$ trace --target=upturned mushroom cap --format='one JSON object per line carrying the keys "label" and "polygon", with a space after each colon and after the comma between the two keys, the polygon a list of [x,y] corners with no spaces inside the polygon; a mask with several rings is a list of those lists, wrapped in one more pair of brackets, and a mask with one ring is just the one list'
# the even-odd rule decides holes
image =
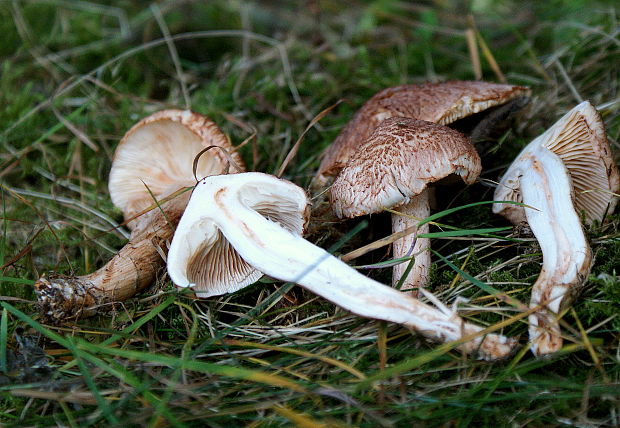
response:
{"label": "upturned mushroom cap", "polygon": [[[198,297],[207,297],[235,292],[257,281],[264,274],[246,262],[232,246],[210,217],[205,214],[205,209],[199,196],[193,196],[178,226],[168,257],[168,272],[174,283],[180,286],[190,286]],[[238,176],[236,181],[231,177],[228,188],[233,189],[239,193],[232,205],[217,207],[222,216],[233,216],[241,210],[252,210],[274,223],[278,224],[295,235],[302,235],[309,216],[309,203],[305,192],[291,182],[281,179],[274,182],[271,176],[261,173],[246,173]],[[205,183],[215,181],[216,177],[201,181],[199,192],[209,191],[204,189]]]}
{"label": "upturned mushroom cap", "polygon": [[343,129],[336,139],[326,150],[316,176],[335,176],[345,165],[357,148],[384,119],[397,116],[423,120],[445,125],[495,106],[499,106],[520,98],[529,97],[531,91],[527,87],[476,81],[452,81],[440,83],[429,83],[405,85],[384,89],[376,94],[363,105]]}
{"label": "upturned mushroom cap", "polygon": [[[618,200],[616,195],[620,190],[620,176],[612,156],[601,117],[596,110],[589,102],[584,101],[567,113],[550,128],[526,146],[505,173],[495,192],[494,199],[498,201],[509,201],[522,202],[519,184],[523,166],[522,161],[528,154],[541,149],[546,149],[560,157],[570,175],[574,191],[574,205],[578,214],[583,214],[587,223],[602,219],[607,210],[613,212]],[[516,205],[495,203],[493,207],[493,212],[504,216],[516,225],[526,221],[524,208]]]}
{"label": "upturned mushroom cap", "polygon": [[409,202],[410,198],[420,193],[430,183],[438,181],[452,174],[459,176],[467,184],[474,182],[481,170],[481,161],[475,149],[463,134],[444,126],[420,120],[399,117],[395,117],[382,122],[354,154],[347,165],[339,174],[331,188],[330,199],[334,212],[339,218],[352,217],[373,213]]}
{"label": "upturned mushroom cap", "polygon": [[[168,109],[158,112],[146,117],[132,127],[124,136],[116,149],[109,179],[109,190],[113,203],[122,210],[125,218],[130,218],[155,203],[153,196],[158,200],[185,186],[193,186],[195,181],[192,168],[195,156],[202,150],[212,145],[221,147],[229,153],[233,161],[242,169],[243,163],[238,153],[232,151],[233,148],[228,139],[212,121],[203,115],[185,110]],[[199,179],[205,176],[219,174],[227,167],[229,160],[225,153],[218,149],[213,149],[202,155],[197,166],[196,175]],[[135,227],[135,222],[129,222],[129,228]]]}

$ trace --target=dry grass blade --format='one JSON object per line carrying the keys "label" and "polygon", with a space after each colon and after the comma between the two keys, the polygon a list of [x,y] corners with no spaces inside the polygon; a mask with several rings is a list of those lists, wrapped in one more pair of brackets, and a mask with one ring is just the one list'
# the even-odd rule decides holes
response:
{"label": "dry grass blade", "polygon": [[228,164],[222,174],[228,174],[231,165],[239,172],[243,172],[243,170],[234,160],[230,154],[227,150],[220,146],[212,145],[207,147],[202,150],[194,157],[192,169],[194,178],[198,182],[205,177],[197,178],[196,173],[197,169],[200,158],[203,154],[212,149],[217,149],[222,151],[227,159]]}
{"label": "dry grass blade", "polygon": [[475,80],[482,80],[482,70],[480,60],[475,28],[474,20],[472,15],[468,15],[468,20],[469,28],[465,32],[465,36],[471,61],[473,71]]}
{"label": "dry grass blade", "polygon": [[185,109],[191,109],[191,101],[185,77],[182,68],[178,53],[174,42],[171,38],[170,32],[159,7],[157,4],[151,4],[150,8],[159,26],[166,41],[178,78],[181,88],[185,105]]}
{"label": "dry grass blade", "polygon": [[223,342],[228,345],[249,348],[253,348],[264,349],[288,353],[305,357],[319,360],[340,368],[360,379],[365,379],[365,374],[342,362],[326,356],[315,354],[297,349],[288,347],[274,346],[251,342],[228,339]]}
{"label": "dry grass blade", "polygon": [[95,152],[99,152],[99,148],[84,132],[79,129],[59,112],[54,106],[52,109],[56,117],[59,121],[61,123],[75,135],[75,136],[92,150]]}
{"label": "dry grass blade", "polygon": [[388,245],[403,237],[416,232],[419,227],[416,225],[399,232],[393,233],[386,237],[377,240],[364,246],[343,255],[339,257],[342,261],[347,262],[355,259],[361,256],[370,252]]}
{"label": "dry grass blade", "polygon": [[603,378],[606,382],[610,382],[605,371],[602,367],[600,359],[595,349],[594,348],[590,339],[575,311],[574,308],[570,308],[571,314],[577,323],[577,327],[582,338],[584,347],[588,350],[593,362],[601,374]]}
{"label": "dry grass blade", "polygon": [[504,83],[508,82],[505,76],[502,72],[492,52],[485,41],[472,18],[470,22],[472,30],[475,32],[476,38],[486,60],[500,82]]}
{"label": "dry grass blade", "polygon": [[272,407],[275,412],[284,417],[294,424],[296,426],[302,428],[326,428],[339,425],[326,424],[318,421],[308,416],[308,415],[297,412],[283,405],[278,404]]}
{"label": "dry grass blade", "polygon": [[[11,395],[18,397],[24,397],[65,402],[86,405],[96,405],[97,401],[92,393],[85,391],[81,392],[77,391],[73,392],[59,392],[24,389],[17,388],[11,390]],[[111,395],[116,395],[122,392],[121,390],[111,390],[107,391],[101,391],[102,395],[106,396]]]}
{"label": "dry grass blade", "polygon": [[332,110],[340,104],[344,100],[338,100],[337,102],[323,110],[313,118],[299,137],[287,155],[279,169],[276,175],[278,177],[282,177],[287,166],[297,153],[300,145],[304,138],[307,132],[311,129],[323,118]]}

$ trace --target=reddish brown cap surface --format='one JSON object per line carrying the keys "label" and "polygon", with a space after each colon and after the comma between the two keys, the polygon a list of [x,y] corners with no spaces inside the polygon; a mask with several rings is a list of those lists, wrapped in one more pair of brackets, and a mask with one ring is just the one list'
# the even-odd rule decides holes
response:
{"label": "reddish brown cap surface", "polygon": [[425,121],[399,117],[395,117],[382,122],[352,156],[345,168],[339,174],[331,188],[330,199],[334,211],[338,217],[352,217],[376,212],[408,202],[409,198],[418,194],[430,183],[435,182],[452,174],[458,175],[468,184],[472,183],[478,176],[481,170],[480,159],[474,147],[464,135],[445,126]]}
{"label": "reddish brown cap surface", "polygon": [[[228,152],[239,167],[243,169],[243,162],[232,146],[227,138],[213,122],[205,116],[189,111],[170,109],[157,112],[143,119],[132,127],[123,137],[116,150],[109,178],[109,189],[113,203],[121,209],[127,219],[154,204],[153,196],[158,200],[185,186],[194,186],[193,164],[195,156],[206,147],[213,145],[221,147]],[[220,149],[212,149],[202,155],[198,163],[196,174],[198,178],[222,173],[228,165],[228,157]],[[136,226],[131,222],[130,227]]]}
{"label": "reddish brown cap surface", "polygon": [[451,82],[404,85],[385,89],[379,92],[366,102],[344,128],[334,142],[326,149],[316,177],[334,176],[342,169],[354,151],[370,134],[382,120],[395,116],[412,118],[442,124],[447,124],[489,108],[507,103],[515,99],[529,96],[530,92],[528,87],[473,81],[451,81]]}

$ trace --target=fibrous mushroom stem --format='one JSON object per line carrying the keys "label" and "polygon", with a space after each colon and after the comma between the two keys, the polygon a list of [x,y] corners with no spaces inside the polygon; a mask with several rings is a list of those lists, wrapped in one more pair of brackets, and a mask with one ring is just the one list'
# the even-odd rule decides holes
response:
{"label": "fibrous mushroom stem", "polygon": [[[405,279],[400,289],[404,291],[409,290],[412,297],[417,297],[419,287],[424,287],[428,284],[431,259],[429,250],[430,239],[418,236],[429,232],[428,222],[419,228],[415,233],[409,234],[393,243],[393,257],[397,259],[413,255],[414,259],[412,268]],[[410,202],[400,207],[398,211],[404,215],[392,214],[392,231],[396,233],[416,225],[420,220],[424,219],[430,215],[429,198],[429,190],[425,189],[419,194],[411,198]],[[392,284],[396,287],[407,269],[409,262],[405,262],[394,266]]]}
{"label": "fibrous mushroom stem", "polygon": [[[466,336],[481,331],[482,327],[466,322],[455,313],[450,311],[443,312],[389,287],[379,283],[359,273],[327,252],[262,216],[257,212],[239,203],[238,195],[223,186],[208,192],[214,200],[202,199],[202,206],[214,208],[208,212],[203,211],[204,219],[212,221],[248,263],[266,274],[281,280],[294,282],[344,308],[358,315],[402,324],[435,341],[444,342],[456,341]],[[488,334],[471,340],[458,346],[459,351],[468,354],[477,352],[479,357],[490,360],[507,357],[516,345],[516,341],[497,334]]]}
{"label": "fibrous mushroom stem", "polygon": [[51,273],[35,282],[35,288],[42,317],[48,322],[57,323],[85,316],[93,315],[107,303],[123,301],[141,291],[154,282],[158,270],[166,264],[159,252],[167,249],[166,241],[170,240],[187,203],[187,195],[182,195],[161,206],[162,210],[156,208],[140,217],[136,227],[132,232],[129,242],[105,265],[91,274],[80,276],[70,276]]}
{"label": "fibrous mushroom stem", "polygon": [[541,310],[529,316],[529,333],[532,352],[537,355],[549,354],[560,349],[562,345],[558,320],[558,313],[569,304],[590,271],[592,259],[590,248],[586,240],[579,217],[573,207],[571,178],[560,157],[542,147],[527,155],[523,166],[520,187],[524,203],[534,208],[526,208],[525,212],[529,226],[539,242],[543,255],[543,265],[541,273],[533,287],[530,307],[543,306]]}

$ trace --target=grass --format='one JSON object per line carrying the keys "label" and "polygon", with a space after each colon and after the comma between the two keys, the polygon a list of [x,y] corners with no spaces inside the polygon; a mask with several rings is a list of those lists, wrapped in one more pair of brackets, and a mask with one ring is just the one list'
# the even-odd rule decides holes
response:
{"label": "grass", "polygon": [[[163,272],[154,287],[103,315],[55,327],[39,322],[31,284],[45,271],[82,274],[101,266],[127,241],[121,214],[110,202],[106,179],[116,143],[131,125],[149,113],[167,107],[189,108],[212,117],[237,145],[256,131],[256,140],[240,149],[249,170],[276,173],[301,134],[321,111],[344,99],[305,134],[297,153],[284,172],[284,177],[306,188],[318,166],[319,156],[363,101],[384,87],[428,80],[472,79],[478,74],[487,80],[529,85],[535,97],[510,130],[482,150],[483,180],[465,189],[457,186],[443,190],[441,208],[464,207],[436,220],[445,227],[434,226],[432,291],[448,304],[463,296],[462,315],[487,325],[505,321],[504,334],[525,336],[527,327],[511,300],[527,302],[542,259],[536,240],[521,231],[503,230],[507,221],[492,215],[488,204],[469,205],[493,199],[487,180],[496,180],[520,149],[580,100],[590,99],[601,111],[613,149],[619,154],[620,123],[618,10],[614,2],[571,2],[455,1],[412,4],[392,0],[339,2],[330,0],[295,2],[162,2],[155,6],[124,2],[93,3],[53,0],[0,2],[0,126],[2,194],[0,356],[0,423],[9,426],[382,426],[539,426],[543,425],[614,426],[620,425],[620,292],[620,217],[615,213],[587,230],[596,259],[585,288],[563,319],[566,346],[555,356],[537,360],[524,348],[508,361],[491,364],[463,358],[448,347],[429,344],[400,326],[355,317],[296,286],[267,278],[232,295],[196,301],[175,290]],[[313,222],[307,239],[344,254],[387,235],[385,216],[339,224]],[[381,265],[388,257],[386,245],[351,262],[356,265]],[[362,271],[387,284],[390,268]],[[467,34],[480,46],[478,58],[469,51]]]}

